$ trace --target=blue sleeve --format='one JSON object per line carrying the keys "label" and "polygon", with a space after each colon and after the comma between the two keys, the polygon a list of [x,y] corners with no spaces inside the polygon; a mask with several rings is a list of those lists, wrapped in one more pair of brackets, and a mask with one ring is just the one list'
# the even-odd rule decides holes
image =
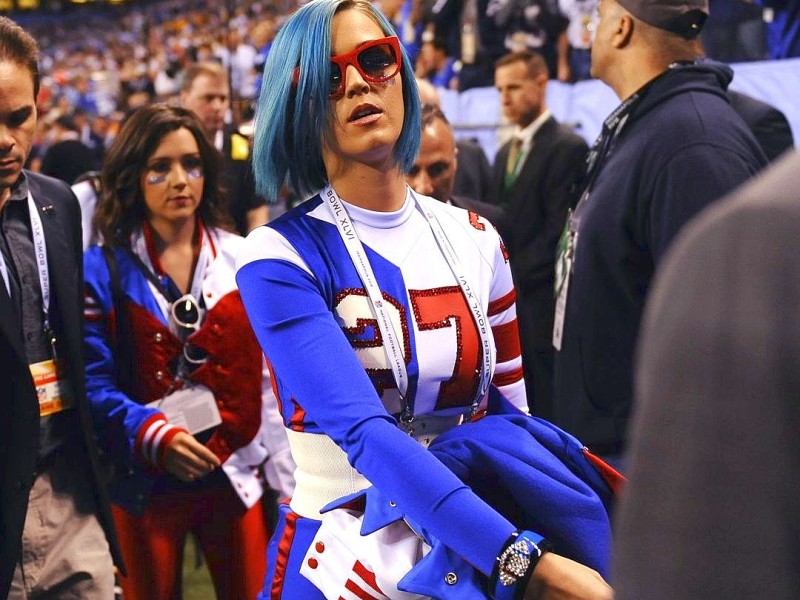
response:
{"label": "blue sleeve", "polygon": [[383,406],[371,382],[327,304],[316,281],[302,269],[285,261],[261,259],[247,264],[237,272],[237,282],[254,331],[279,380],[289,389],[313,422],[347,453],[350,464],[407,514],[476,568],[489,575],[497,554],[516,528],[480,499],[447,468],[420,444],[400,430]]}
{"label": "blue sleeve", "polygon": [[84,337],[86,365],[86,388],[91,408],[94,424],[102,445],[118,460],[128,464],[133,458],[136,438],[143,424],[149,419],[161,413],[153,409],[148,408],[131,399],[119,388],[116,376],[115,358],[112,346],[109,325],[113,307],[108,268],[100,248],[96,246],[87,250],[84,255],[84,271],[87,306],[84,321]]}

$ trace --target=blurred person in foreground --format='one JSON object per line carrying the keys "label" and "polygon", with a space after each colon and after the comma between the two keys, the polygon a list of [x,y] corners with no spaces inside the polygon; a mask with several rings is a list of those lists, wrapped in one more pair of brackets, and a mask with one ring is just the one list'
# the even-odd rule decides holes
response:
{"label": "blurred person in foreground", "polygon": [[800,467],[800,319],[800,155],[795,151],[731,195],[703,212],[676,240],[660,267],[646,306],[636,364],[636,405],[631,424],[629,481],[617,512],[614,577],[618,600],[690,598],[700,600],[769,598],[773,600],[800,599],[800,548],[796,542],[800,524],[800,479],[796,475]]}
{"label": "blurred person in foreground", "polygon": [[125,600],[180,598],[183,548],[190,530],[202,547],[219,598],[252,600],[263,581],[266,545],[269,533],[260,501],[267,483],[285,499],[291,494],[293,465],[264,360],[247,319],[234,279],[234,257],[244,241],[229,228],[219,181],[219,159],[194,114],[183,108],[157,104],[139,109],[128,118],[110,148],[103,173],[103,192],[93,220],[106,246],[94,246],[85,252],[87,389],[100,441],[115,472],[110,487],[123,556],[131,570],[121,581]]}
{"label": "blurred person in foreground", "polygon": [[0,274],[0,361],[4,373],[0,380],[0,399],[5,413],[0,421],[0,597],[13,599],[78,597],[93,600],[106,600],[113,597],[114,578],[112,552],[121,566],[108,500],[99,465],[97,448],[85,388],[81,326],[82,294],[81,226],[79,205],[66,183],[23,170],[37,122],[36,97],[39,88],[38,49],[35,39],[11,20],[0,16]]}
{"label": "blurred person in foreground", "polygon": [[[268,85],[259,98],[254,153],[257,180],[266,197],[275,197],[286,180],[308,201],[249,235],[237,259],[237,281],[251,322],[271,367],[296,469],[297,486],[290,503],[281,506],[278,526],[270,545],[267,575],[261,597],[306,600],[359,596],[401,597],[401,590],[435,598],[557,598],[561,592],[576,598],[610,598],[611,591],[597,571],[604,571],[611,526],[601,494],[535,438],[534,431],[557,442],[549,448],[574,448],[575,469],[592,466],[575,441],[526,415],[511,276],[498,234],[464,210],[412,192],[404,179],[417,154],[421,126],[419,102],[411,65],[390,23],[365,0],[312,0],[292,14],[277,36],[264,70]],[[586,477],[601,477],[592,468],[581,471]],[[480,419],[483,406],[493,413]]]}
{"label": "blurred person in foreground", "polygon": [[225,122],[230,108],[230,89],[228,73],[218,62],[204,62],[191,64],[184,72],[180,94],[180,104],[195,113],[200,121],[210,142],[223,156],[223,166],[221,183],[226,192],[228,210],[238,233],[245,235],[254,228],[267,222],[269,218],[268,207],[264,199],[256,194],[250,159],[250,140],[233,125]]}
{"label": "blurred person in foreground", "polygon": [[730,67],[698,57],[696,40],[708,15],[707,0],[601,0],[592,52],[592,75],[610,85],[622,102],[605,121],[600,137],[590,152],[586,187],[559,243],[556,283],[558,296],[553,335],[556,358],[554,406],[554,422],[580,438],[590,449],[620,467],[624,466],[626,430],[633,399],[632,386],[632,360],[643,307],[654,272],[675,235],[695,214],[758,172],[767,162],[759,144],[727,99],[726,89],[733,76]]}

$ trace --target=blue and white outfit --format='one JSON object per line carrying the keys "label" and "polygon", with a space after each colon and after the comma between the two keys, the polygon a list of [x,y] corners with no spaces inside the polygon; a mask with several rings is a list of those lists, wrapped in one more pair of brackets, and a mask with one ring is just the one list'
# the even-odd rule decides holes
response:
{"label": "blue and white outfit", "polygon": [[[489,342],[493,360],[492,385],[522,412],[526,407],[512,280],[503,243],[491,224],[479,215],[409,192],[403,207],[397,212],[373,212],[343,202],[366,253],[401,344],[408,380],[406,404],[401,400],[367,294],[323,195],[315,196],[281,218],[251,232],[237,260],[237,281],[250,321],[272,369],[273,380],[297,468],[295,493],[289,505],[284,507],[269,550],[267,581],[261,598],[323,598],[323,594],[299,572],[328,568],[331,577],[341,577],[341,565],[323,566],[325,545],[313,539],[320,525],[320,510],[333,501],[370,487],[385,503],[382,517],[392,521],[405,516],[450,553],[467,562],[479,577],[488,578],[498,554],[517,527],[484,502],[425,447],[436,435],[458,424],[473,408],[482,369],[481,338],[470,308],[422,210],[431,211],[446,235],[491,327]],[[410,594],[376,585],[372,567],[360,557],[346,564],[341,597],[406,598],[435,597],[464,597],[456,581],[441,581],[441,588]],[[405,405],[428,429],[411,436],[399,427],[396,417]],[[428,554],[429,546],[423,543],[417,551]],[[355,584],[365,596],[352,596]]]}

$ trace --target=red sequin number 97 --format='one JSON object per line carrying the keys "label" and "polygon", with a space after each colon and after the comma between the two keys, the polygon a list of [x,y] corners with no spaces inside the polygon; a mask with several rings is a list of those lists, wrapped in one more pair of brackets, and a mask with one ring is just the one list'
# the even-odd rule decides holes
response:
{"label": "red sequin number 97", "polygon": [[456,326],[457,348],[452,377],[441,384],[436,405],[437,410],[471,405],[477,391],[480,354],[479,349],[480,342],[477,330],[473,322],[473,317],[459,286],[453,286],[426,290],[409,290],[412,307],[420,331]]}

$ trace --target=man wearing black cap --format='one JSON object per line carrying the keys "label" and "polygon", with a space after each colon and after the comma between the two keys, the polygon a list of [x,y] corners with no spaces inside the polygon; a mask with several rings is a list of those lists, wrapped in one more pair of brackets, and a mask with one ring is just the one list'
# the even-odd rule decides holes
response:
{"label": "man wearing black cap", "polygon": [[731,107],[725,93],[733,73],[728,67],[711,61],[696,61],[697,45],[695,41],[708,14],[708,0],[601,0],[592,52],[592,75],[606,82],[623,102],[606,120],[600,137],[591,151],[585,189],[560,242],[556,276],[557,300],[553,342],[557,350],[554,421],[581,439],[590,449],[621,465],[627,424],[633,399],[632,386],[633,357],[643,305],[654,272],[675,234],[698,212],[756,173],[767,161],[747,126]]}

